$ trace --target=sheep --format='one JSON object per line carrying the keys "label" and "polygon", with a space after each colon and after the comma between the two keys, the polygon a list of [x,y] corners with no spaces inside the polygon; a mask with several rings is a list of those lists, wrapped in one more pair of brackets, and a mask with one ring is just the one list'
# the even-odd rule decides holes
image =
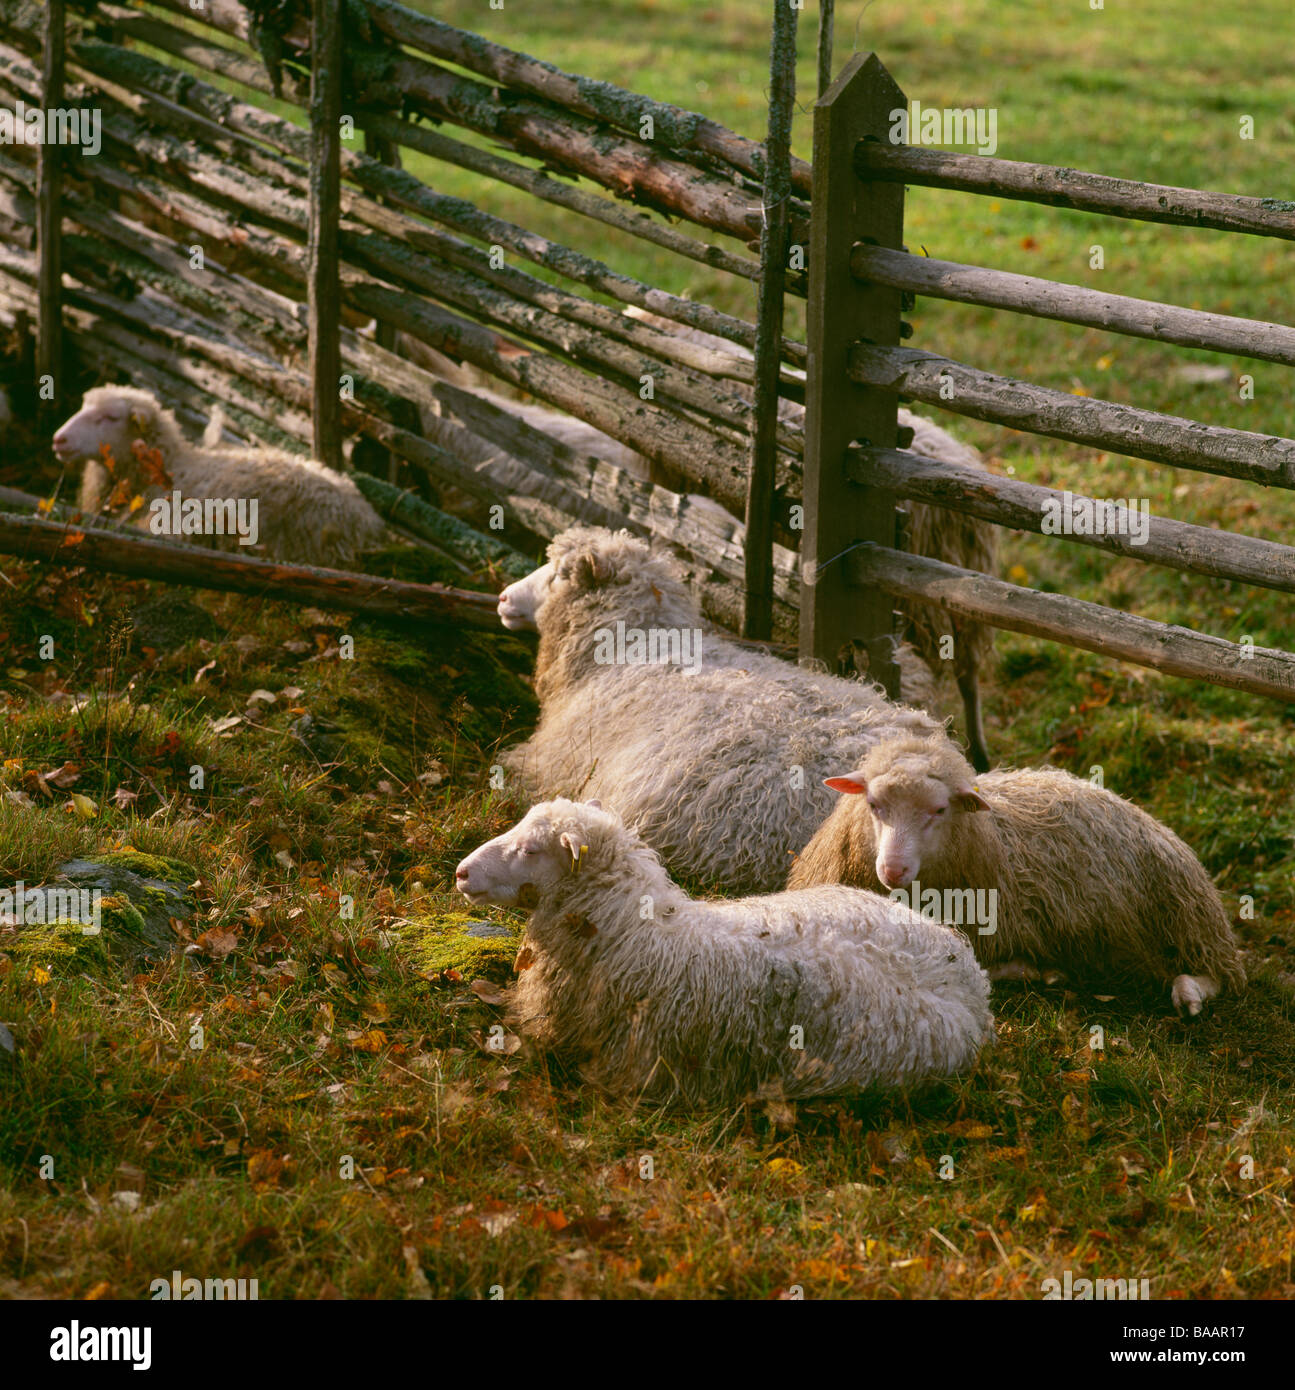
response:
{"label": "sheep", "polygon": [[270,447],[242,448],[217,446],[220,424],[214,420],[200,446],[186,440],[174,415],[150,391],[124,386],[100,386],[85,393],[81,408],[53,435],[54,454],[63,465],[84,463],[79,504],[86,514],[125,504],[139,494],[149,505],[136,510],[134,522],[154,534],[175,536],[214,548],[234,550],[259,540],[271,559],[326,566],[344,565],[363,549],[383,542],[384,524],[350,479],[319,464]]}
{"label": "sheep", "polygon": [[949,903],[944,920],[970,903],[968,889],[987,896],[993,917],[972,936],[977,955],[993,978],[1036,978],[1047,968],[1106,985],[1169,986],[1174,1007],[1194,1015],[1223,988],[1244,988],[1245,972],[1219,893],[1199,860],[1175,834],[1144,811],[1107,790],[1055,768],[998,770],[977,777],[958,750],[943,734],[897,736],[874,745],[853,773],[827,779],[827,785],[845,795],[796,861],[787,883],[792,890],[835,882],[900,891],[917,906],[932,888]]}
{"label": "sheep", "polygon": [[771,891],[782,886],[791,854],[801,848],[831,809],[832,796],[820,783],[846,755],[858,759],[883,736],[901,730],[930,733],[943,727],[924,711],[890,703],[877,685],[806,670],[706,630],[676,561],[628,533],[576,526],[550,543],[548,564],[501,593],[497,610],[505,627],[540,631],[535,686],[542,712],[533,737],[503,754],[502,762],[533,798],[597,795],[632,824],[676,872],[738,891]]}
{"label": "sheep", "polygon": [[993,1035],[986,976],[961,936],[875,894],[836,886],[729,901],[695,901],[670,880],[656,853],[600,806],[560,799],[534,806],[513,829],[478,848],[458,865],[454,882],[470,902],[526,907],[532,912],[518,961],[519,981],[510,992],[508,1021],[544,1046],[581,1064],[586,1079],[613,1094],[692,1106],[732,1105],[763,1094],[799,1098],[911,1083],[965,1070]]}
{"label": "sheep", "polygon": [[[963,705],[968,744],[973,765],[983,772],[990,764],[979,685],[979,672],[993,659],[993,629],[945,611],[941,606],[902,598],[896,603],[906,625],[905,635],[934,673],[946,670],[943,648],[947,637],[952,637],[952,671]],[[997,568],[997,527],[974,517],[919,503],[908,503],[908,552],[991,575]],[[958,440],[931,421],[900,407],[897,414],[900,430],[914,433],[908,449],[919,456],[981,469],[986,465],[978,450]],[[689,343],[750,361],[752,354],[745,346],[684,326],[631,306],[625,314]],[[791,425],[804,426],[804,406],[780,397],[779,417]]]}

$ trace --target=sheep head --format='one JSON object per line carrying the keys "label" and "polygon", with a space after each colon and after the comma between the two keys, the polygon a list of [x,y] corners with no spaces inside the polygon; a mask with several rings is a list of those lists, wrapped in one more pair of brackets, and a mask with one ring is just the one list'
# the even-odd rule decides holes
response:
{"label": "sheep head", "polygon": [[885,740],[872,750],[858,771],[824,780],[827,786],[846,795],[861,795],[873,828],[876,845],[876,873],[881,882],[890,889],[905,888],[919,875],[923,863],[937,862],[947,844],[952,823],[957,815],[988,809],[988,803],[974,787],[974,771],[950,741],[941,736],[929,739],[902,737]]}
{"label": "sheep head", "polygon": [[[161,448],[167,453],[173,436],[179,434],[174,419],[151,393],[137,388],[109,386],[95,388],[85,394],[80,410],[59,428],[53,438],[53,451],[61,464],[111,461],[110,466],[117,476],[147,476],[146,461],[140,459],[136,444],[140,441],[147,450]],[[163,483],[164,478],[150,479],[149,483]]]}
{"label": "sheep head", "polygon": [[457,889],[472,902],[532,908],[555,896],[565,882],[578,875],[593,859],[608,830],[620,824],[595,801],[580,804],[562,799],[535,805],[515,827],[478,848],[458,864],[455,879]]}

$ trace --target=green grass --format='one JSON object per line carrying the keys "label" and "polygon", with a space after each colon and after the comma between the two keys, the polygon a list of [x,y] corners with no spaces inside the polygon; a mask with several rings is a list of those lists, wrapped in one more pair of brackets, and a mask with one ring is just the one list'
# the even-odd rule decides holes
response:
{"label": "green grass", "polygon": [[[510,639],[399,635],[308,610],[203,594],[220,633],[166,654],[137,649],[118,625],[149,587],[5,563],[0,593],[0,792],[0,823],[0,882],[37,881],[67,858],[129,846],[195,866],[197,914],[184,931],[234,933],[236,946],[125,970],[119,960],[74,970],[0,946],[0,1011],[20,1049],[0,1057],[0,1294],[143,1297],[156,1276],[257,1277],[262,1296],[593,1297],[949,1296],[1039,1298],[1045,1276],[1148,1277],[1154,1297],[1291,1297],[1294,1054],[1295,816],[1289,793],[1295,726],[1290,708],[1004,633],[987,684],[990,740],[1000,761],[1091,770],[1184,835],[1219,882],[1247,952],[1253,985],[1190,1025],[1143,1001],[999,986],[999,1041],[969,1078],[896,1095],[689,1118],[602,1099],[531,1052],[489,1049],[501,952],[453,955],[454,926],[471,916],[519,926],[516,912],[466,913],[451,890],[453,864],[522,809],[487,784],[495,752],[534,719],[526,649]],[[922,11],[887,0],[838,13],[838,47],[876,47],[905,91],[925,103],[998,107],[1000,154],[1174,184],[1281,197],[1292,151],[1292,86],[1276,2],[1225,15],[1197,0],[1089,9],[1000,1]],[[907,240],[930,253],[1258,319],[1289,320],[1287,244],[910,190]],[[573,70],[609,77],[762,136],[768,8],[730,1],[489,8],[446,0],[434,13]],[[984,368],[1221,424],[1295,435],[1295,404],[1285,370],[926,300],[914,311],[915,343]],[[1003,571],[1015,579],[1258,645],[1295,645],[1289,599],[1008,532]],[[957,426],[1003,471],[1104,496],[1147,496],[1154,512],[1285,541],[1295,520],[1292,497],[968,423]],[[751,317],[750,288],[466,176],[415,161],[419,176],[656,283]],[[1190,360],[1227,361],[1232,381],[1192,387],[1173,368]],[[219,732],[212,720],[246,712],[255,689],[277,694],[258,718]],[[812,88],[812,11],[802,16],[800,90]],[[70,762],[78,781],[45,797],[38,776]],[[291,732],[304,710],[323,733],[309,748]],[[357,635],[354,662],[329,654],[342,630]],[[802,96],[796,149],[808,157],[809,99]],[[1253,372],[1256,399],[1240,401],[1234,377]],[[84,821],[69,808],[72,790],[96,805]],[[42,633],[56,637],[55,662],[34,655]],[[1237,139],[1239,114],[1255,116],[1255,140]],[[1091,244],[1105,247],[1106,270],[1087,269]]]}

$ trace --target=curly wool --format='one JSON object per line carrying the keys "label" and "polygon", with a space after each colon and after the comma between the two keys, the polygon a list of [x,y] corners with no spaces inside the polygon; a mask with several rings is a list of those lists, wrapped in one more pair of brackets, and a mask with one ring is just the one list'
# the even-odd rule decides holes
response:
{"label": "curly wool", "polygon": [[[1222,899],[1204,867],[1183,840],[1143,810],[1113,793],[1058,769],[997,770],[977,776],[947,737],[896,738],[875,746],[861,762],[858,777],[870,787],[884,775],[890,795],[907,785],[920,802],[922,783],[939,782],[950,792],[972,785],[990,809],[970,812],[953,809],[940,853],[923,855],[918,875],[923,889],[997,889],[997,931],[973,937],[976,954],[985,966],[1022,960],[1041,968],[1057,967],[1078,979],[1165,986],[1181,975],[1207,975],[1225,987],[1242,989],[1246,976]],[[837,882],[884,891],[876,870],[878,832],[864,795],[845,795],[796,861],[788,882],[792,889]]]}
{"label": "curly wool", "polygon": [[[126,479],[132,495],[141,494],[147,502],[177,490],[187,499],[257,499],[259,542],[271,559],[325,566],[345,564],[363,549],[381,544],[386,533],[381,519],[349,478],[315,462],[270,447],[243,448],[191,444],[184,436],[175,416],[148,390],[117,385],[93,388],[83,397],[82,412],[115,401],[127,404],[130,412],[130,435],[150,450],[158,450],[171,484],[165,487],[152,481],[131,449],[114,449],[112,473],[98,457],[87,457],[81,483],[80,508],[87,513],[99,512],[118,483]],[[213,548],[248,553],[235,534],[174,537]],[[136,524],[147,529],[150,516],[147,506],[136,513]]]}
{"label": "curly wool", "polygon": [[831,811],[833,798],[822,779],[895,731],[934,732],[943,727],[927,713],[888,701],[881,687],[800,668],[707,631],[702,640],[700,669],[690,674],[676,665],[598,665],[597,632],[616,628],[698,630],[703,622],[675,562],[628,533],[581,527],[564,532],[548,549],[555,576],[535,618],[541,635],[536,680],[542,715],[534,735],[502,759],[533,797],[598,797],[632,824],[676,872],[734,891],[771,891],[783,885],[791,858]]}
{"label": "curly wool", "polygon": [[[901,598],[896,601],[905,622],[908,637],[920,658],[939,676],[951,668],[965,703],[969,727],[973,724],[982,744],[977,683],[978,673],[993,657],[993,629],[949,613],[942,606]],[[908,515],[907,551],[989,575],[996,574],[998,559],[998,528],[987,522],[949,509],[911,502],[903,503]],[[913,439],[906,449],[919,456],[979,469],[985,467],[980,451],[960,441],[932,421],[899,406],[897,414],[899,429],[912,428]],[[753,356],[744,346],[631,306],[624,313],[686,343],[748,360]],[[791,424],[804,425],[804,405],[779,397],[779,417]],[[944,638],[954,637],[952,664],[943,658]]]}
{"label": "curly wool", "polygon": [[[960,935],[873,894],[837,887],[730,901],[691,900],[668,877],[657,855],[607,812],[561,799],[531,812],[549,821],[554,835],[571,831],[588,847],[577,870],[543,893],[528,926],[521,959],[528,961],[511,993],[510,1018],[517,1027],[578,1062],[589,1080],[616,1094],[697,1105],[732,1104],[769,1090],[794,1098],[854,1091],[873,1085],[897,1086],[966,1069],[993,1034],[986,977]],[[793,1045],[795,1027],[803,1030],[803,1049]]]}

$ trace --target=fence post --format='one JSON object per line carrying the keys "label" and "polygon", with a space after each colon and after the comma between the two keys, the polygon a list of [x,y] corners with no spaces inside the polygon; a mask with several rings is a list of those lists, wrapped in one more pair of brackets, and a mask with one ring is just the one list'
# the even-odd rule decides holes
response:
{"label": "fence post", "polygon": [[772,637],[773,607],[773,507],[776,469],[781,347],[784,310],[784,282],[788,259],[788,233],[791,192],[791,133],[795,88],[797,10],[791,0],[774,0],[770,64],[771,82],[766,160],[762,191],[762,213],[755,363],[755,419],[745,521],[743,636],[764,640]]}
{"label": "fence post", "polygon": [[341,296],[339,276],[340,242],[340,140],[342,60],[340,0],[313,0],[312,4],[308,264],[308,334],[313,403],[314,456],[337,471],[342,467],[340,316]]}
{"label": "fence post", "polygon": [[[857,239],[898,249],[903,243],[903,185],[862,181],[854,171],[853,147],[864,137],[886,138],[893,110],[907,107],[905,97],[875,54],[854,56],[815,107],[808,313],[808,366],[804,475],[804,534],[801,550],[800,654],[825,661],[832,670],[850,669],[851,660],[895,697],[899,679],[893,651],[893,600],[879,591],[850,587],[841,555],[857,543],[868,540],[892,548],[895,542],[895,508],[893,495],[849,482],[845,475],[846,452],[851,442],[866,439],[878,447],[896,447],[897,397],[892,391],[857,389],[847,376],[848,348],[858,339],[891,346],[900,343],[901,292],[856,281],[849,270],[850,248]],[[856,647],[866,649],[866,664]]]}
{"label": "fence post", "polygon": [[[366,128],[364,132],[364,148],[367,155],[393,168],[402,168],[401,148],[397,143]],[[387,450],[383,449],[373,453],[373,466],[375,470],[384,470],[388,481],[395,484],[399,478],[400,462],[396,455]],[[398,331],[394,326],[380,319],[376,324],[375,345],[394,352]],[[391,200],[384,197],[378,200],[382,206],[391,206]]]}
{"label": "fence post", "polygon": [[817,96],[821,98],[826,92],[832,81],[831,71],[834,28],[834,0],[820,0],[817,48]]}
{"label": "fence post", "polygon": [[[45,140],[37,148],[37,178],[38,315],[36,369],[40,415],[47,421],[59,416],[63,395],[61,228],[62,172],[63,147]],[[47,0],[42,71],[42,103],[47,113],[63,106],[66,30],[65,0]],[[46,377],[51,383],[51,394],[45,397],[42,383]]]}

